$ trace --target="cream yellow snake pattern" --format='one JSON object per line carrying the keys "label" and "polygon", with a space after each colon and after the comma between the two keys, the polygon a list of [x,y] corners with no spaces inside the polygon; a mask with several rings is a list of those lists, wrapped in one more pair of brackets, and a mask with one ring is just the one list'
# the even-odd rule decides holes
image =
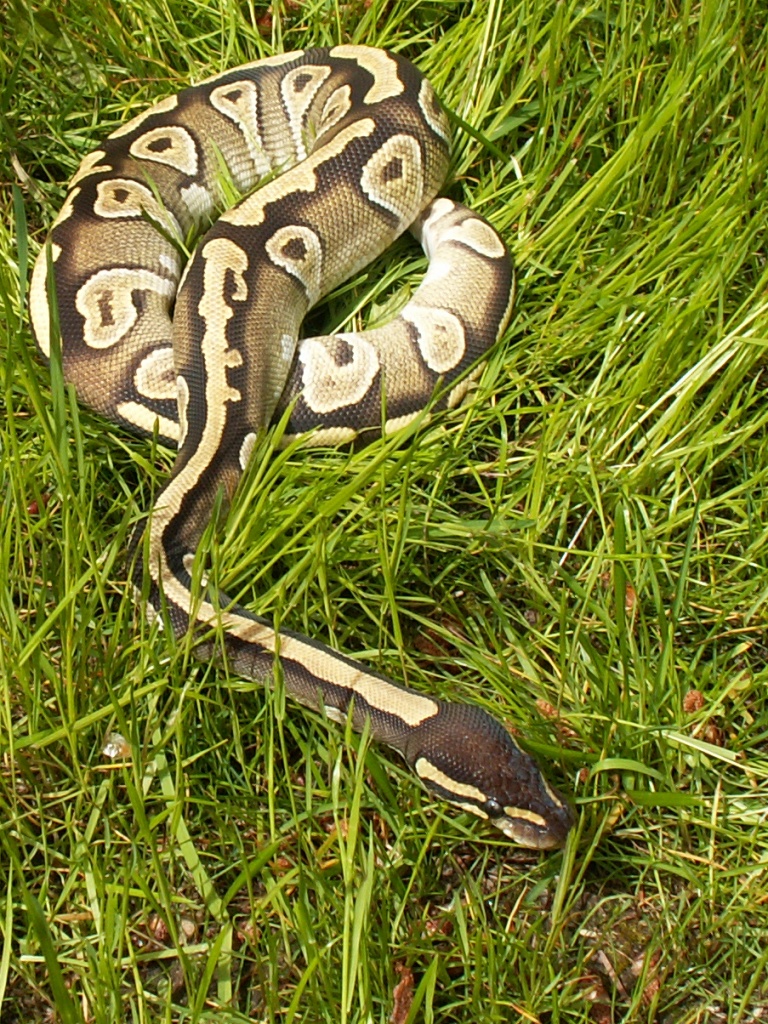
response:
{"label": "cream yellow snake pattern", "polygon": [[[223,628],[229,668],[248,677],[269,681],[279,658],[281,677],[290,696],[360,730],[368,721],[374,738],[396,749],[428,787],[450,801],[492,822],[518,843],[541,848],[561,845],[572,822],[571,810],[502,726],[476,706],[445,702],[397,684],[313,640],[272,626],[213,592],[194,602],[191,589],[194,552],[216,502],[231,497],[260,434],[279,416],[287,416],[288,436],[307,435],[310,443],[337,443],[394,430],[421,414],[439,388],[439,404],[455,405],[466,392],[468,373],[507,325],[514,296],[509,252],[493,227],[473,212],[437,194],[444,182],[449,162],[449,122],[427,79],[406,59],[380,49],[343,45],[329,49],[283,54],[226,72],[161,101],[117,130],[82,162],[34,269],[30,294],[33,329],[41,353],[50,358],[53,332],[60,329],[64,372],[84,403],[127,428],[158,435],[179,448],[173,472],[152,508],[135,583],[148,589],[147,610],[180,635],[196,631],[200,656],[212,656],[211,623]],[[429,257],[428,272],[408,303],[387,327],[298,340],[306,310],[375,257],[409,227]]]}

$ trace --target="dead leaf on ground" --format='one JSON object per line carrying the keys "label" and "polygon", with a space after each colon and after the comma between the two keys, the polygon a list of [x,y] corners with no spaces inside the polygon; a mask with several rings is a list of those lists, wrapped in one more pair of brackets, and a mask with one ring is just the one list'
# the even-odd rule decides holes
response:
{"label": "dead leaf on ground", "polygon": [[390,1018],[390,1024],[404,1024],[408,1017],[413,1000],[414,986],[414,975],[408,966],[404,964],[396,964],[395,969],[400,975],[400,980],[396,985],[393,991],[393,1009]]}

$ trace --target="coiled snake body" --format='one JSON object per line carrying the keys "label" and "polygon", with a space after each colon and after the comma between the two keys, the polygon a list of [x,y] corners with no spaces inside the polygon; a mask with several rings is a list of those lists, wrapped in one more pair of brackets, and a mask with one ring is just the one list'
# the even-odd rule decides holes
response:
{"label": "coiled snake body", "polygon": [[[360,730],[368,720],[372,737],[397,749],[426,785],[444,798],[487,819],[523,845],[544,848],[561,844],[572,822],[571,811],[500,724],[477,707],[438,700],[392,682],[313,640],[281,631],[213,593],[193,601],[191,559],[219,496],[230,498],[261,432],[285,413],[288,436],[310,432],[310,443],[347,442],[363,432],[390,432],[422,413],[439,384],[444,405],[456,405],[466,392],[467,371],[505,329],[514,293],[511,260],[497,233],[476,214],[445,198],[434,199],[448,171],[448,121],[427,80],[405,59],[382,50],[344,45],[325,50],[288,53],[227,72],[161,101],[117,130],[82,162],[33,272],[29,304],[38,347],[47,358],[58,321],[64,372],[83,402],[119,423],[179,445],[173,473],[153,506],[138,577],[149,574],[148,614],[162,612],[177,636],[221,624],[229,666],[249,678],[269,680],[278,657],[285,688],[292,697]],[[410,225],[431,260],[425,279],[396,319],[384,328],[297,341],[302,320],[310,306],[369,262]],[[184,246],[206,229],[183,272]],[[202,638],[197,651],[208,657],[214,643]]]}

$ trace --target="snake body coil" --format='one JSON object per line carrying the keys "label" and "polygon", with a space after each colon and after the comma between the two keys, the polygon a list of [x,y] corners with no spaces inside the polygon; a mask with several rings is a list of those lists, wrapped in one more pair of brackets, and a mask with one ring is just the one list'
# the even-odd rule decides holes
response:
{"label": "snake body coil", "polygon": [[[163,611],[177,636],[222,625],[228,664],[250,679],[269,680],[278,657],[286,691],[296,699],[360,730],[368,720],[374,738],[397,749],[426,785],[441,796],[493,822],[518,843],[543,848],[561,844],[572,822],[571,811],[499,723],[477,707],[440,701],[396,684],[305,636],[280,631],[215,594],[192,601],[192,559],[219,496],[230,499],[258,437],[276,417],[286,412],[289,436],[311,431],[310,443],[344,442],[367,432],[392,431],[422,413],[440,383],[444,404],[455,405],[466,392],[467,371],[501,334],[512,310],[513,278],[510,257],[497,233],[482,218],[446,198],[434,199],[448,171],[448,121],[427,80],[405,58],[358,45],[275,56],[225,73],[161,101],[117,130],[82,162],[33,272],[30,302],[34,333],[43,356],[50,357],[53,323],[59,322],[64,371],[82,401],[119,423],[179,445],[174,470],[152,509],[142,571],[149,574],[148,613]],[[423,282],[395,320],[384,328],[298,340],[302,318],[312,305],[370,261],[410,225],[431,260]],[[203,234],[184,270],[184,250]],[[213,644],[203,639],[198,652],[210,656]]]}

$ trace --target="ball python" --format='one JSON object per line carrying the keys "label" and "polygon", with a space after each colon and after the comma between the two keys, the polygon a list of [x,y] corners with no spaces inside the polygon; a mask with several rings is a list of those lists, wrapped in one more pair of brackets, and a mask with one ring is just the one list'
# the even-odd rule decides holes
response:
{"label": "ball python", "polygon": [[[562,845],[572,824],[572,810],[503,726],[478,706],[443,701],[404,687],[307,636],[280,629],[208,589],[193,593],[195,549],[215,507],[230,500],[258,439],[281,416],[288,436],[323,445],[391,432],[419,417],[438,391],[438,405],[454,407],[467,391],[468,373],[504,330],[511,312],[515,282],[509,252],[495,230],[475,212],[437,194],[446,179],[449,159],[449,121],[431,86],[413,64],[397,54],[353,44],[277,55],[227,71],[161,100],[120,127],[82,161],[32,272],[30,316],[38,349],[48,360],[59,337],[65,379],[73,384],[80,401],[129,429],[158,436],[178,449],[170,478],[154,501],[133,580],[144,592],[147,614],[178,637],[194,630],[198,656],[216,657],[215,625],[232,671],[266,683],[279,676],[289,696],[339,722],[347,722],[397,751],[431,792],[491,822],[521,845],[543,849]],[[430,260],[424,279],[395,319],[384,327],[298,340],[306,310],[377,256],[409,226]]]}

